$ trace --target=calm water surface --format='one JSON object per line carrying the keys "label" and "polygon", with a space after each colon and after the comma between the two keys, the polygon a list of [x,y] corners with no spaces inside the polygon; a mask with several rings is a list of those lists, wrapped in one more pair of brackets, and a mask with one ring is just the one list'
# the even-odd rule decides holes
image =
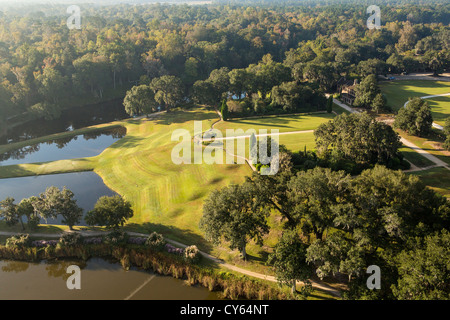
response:
{"label": "calm water surface", "polygon": [[98,131],[87,134],[60,139],[53,140],[12,150],[6,153],[0,154],[0,166],[14,165],[18,164],[44,162],[51,161],[89,157],[95,156],[99,154],[114,143],[124,137],[126,133],[126,129],[122,127]]}
{"label": "calm water surface", "polygon": [[[75,261],[62,261],[34,263],[0,260],[0,299],[37,299],[41,300],[54,299],[80,299],[99,300],[108,299],[121,300],[125,299],[134,300],[204,300],[219,299],[218,294],[209,292],[206,288],[188,286],[181,280],[170,277],[161,276],[133,268],[126,272],[118,263],[114,263],[98,258],[91,258],[87,262]],[[81,270],[81,290],[67,290],[66,281],[70,275],[66,272],[68,265],[79,265]]]}

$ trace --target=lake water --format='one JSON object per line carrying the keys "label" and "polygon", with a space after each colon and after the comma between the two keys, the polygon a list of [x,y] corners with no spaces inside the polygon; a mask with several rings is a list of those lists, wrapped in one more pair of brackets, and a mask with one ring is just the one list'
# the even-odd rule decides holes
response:
{"label": "lake water", "polygon": [[71,108],[63,111],[60,118],[52,120],[37,119],[20,125],[13,128],[9,129],[5,135],[0,136],[0,144],[6,144],[41,137],[48,135],[82,128],[103,123],[107,123],[118,120],[129,118],[129,115],[126,113],[121,99],[97,104]]}
{"label": "lake water", "polygon": [[38,144],[28,146],[5,153],[0,154],[0,166],[13,165],[17,164],[43,162],[96,156],[108,147],[126,135],[126,129],[122,127],[110,129],[72,137],[54,140]]}
{"label": "lake water", "polygon": [[[61,189],[65,186],[75,194],[74,198],[77,200],[77,204],[86,212],[93,209],[96,202],[102,196],[112,196],[116,194],[105,185],[100,177],[95,172],[82,172],[78,173],[70,173],[51,175],[35,176],[4,179],[0,179],[0,201],[8,197],[13,197],[18,204],[24,198],[28,198],[32,196],[36,196],[45,191],[46,187],[54,186]],[[49,219],[47,223],[54,224],[60,223],[61,218],[54,220]],[[84,219],[79,225],[85,225]]]}
{"label": "lake water", "polygon": [[[34,263],[0,260],[0,300],[15,299],[63,300],[71,299],[104,300],[104,299],[117,300],[127,299],[132,300],[210,300],[219,298],[216,293],[209,292],[206,288],[198,287],[191,287],[185,284],[183,280],[176,279],[171,277],[161,276],[133,268],[126,272],[118,263],[114,263],[98,258],[91,258],[87,262],[75,261],[61,261]],[[78,265],[81,270],[81,290],[68,290],[66,283],[67,279],[71,275],[65,272],[70,265]]]}

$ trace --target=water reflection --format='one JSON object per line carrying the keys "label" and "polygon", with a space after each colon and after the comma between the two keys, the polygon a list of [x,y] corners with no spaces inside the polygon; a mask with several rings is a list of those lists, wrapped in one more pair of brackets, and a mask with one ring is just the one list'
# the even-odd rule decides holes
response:
{"label": "water reflection", "polygon": [[25,272],[29,267],[29,263],[24,262],[20,261],[6,261],[1,267],[2,272],[16,272],[14,273]]}
{"label": "water reflection", "polygon": [[111,129],[95,131],[81,135],[51,140],[45,142],[16,149],[0,154],[0,165],[8,165],[52,161],[96,156],[113,143],[126,136],[126,130],[123,126]]}
{"label": "water reflection", "polygon": [[70,131],[90,126],[129,118],[129,116],[125,111],[122,103],[122,99],[112,101],[93,105],[76,107],[63,111],[60,118],[52,120],[46,120],[40,119],[31,121],[17,126],[13,128],[9,128],[6,133],[0,132],[0,144],[4,144],[17,142],[61,132]]}
{"label": "water reflection", "polygon": [[[61,189],[65,186],[74,193],[77,201],[77,205],[81,207],[86,212],[93,209],[96,202],[102,196],[112,196],[116,194],[104,184],[103,180],[95,172],[78,172],[76,173],[71,173],[51,175],[25,177],[4,179],[0,179],[0,200],[4,200],[8,197],[13,197],[18,204],[22,199],[36,196],[45,191],[46,187],[54,186]],[[47,223],[52,224],[60,224],[62,219],[60,216],[56,219],[48,219]],[[79,225],[86,225],[83,218]],[[44,219],[41,219],[41,223],[46,223]]]}
{"label": "water reflection", "polygon": [[[196,300],[219,299],[218,294],[210,292],[202,287],[190,287],[182,280],[157,275],[134,268],[126,271],[117,263],[98,258],[91,258],[87,262],[68,260],[46,261],[39,263],[33,263],[14,261],[0,261],[0,269],[5,272],[0,272],[0,299],[50,299],[88,299],[93,300],[116,299],[169,300],[185,299]],[[68,265],[78,265],[81,270],[81,290],[69,290],[65,284],[70,274],[66,273]]]}

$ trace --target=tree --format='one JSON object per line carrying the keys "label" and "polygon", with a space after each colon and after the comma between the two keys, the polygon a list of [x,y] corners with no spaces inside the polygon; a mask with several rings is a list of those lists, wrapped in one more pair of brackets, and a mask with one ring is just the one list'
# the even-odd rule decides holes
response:
{"label": "tree", "polygon": [[206,80],[199,80],[194,83],[192,90],[192,97],[195,102],[199,104],[211,105],[215,105],[217,102],[217,95],[214,86],[210,81]]}
{"label": "tree", "polygon": [[391,286],[397,281],[397,272],[392,263],[394,257],[407,246],[411,238],[418,237],[424,237],[449,226],[449,220],[448,213],[450,209],[448,201],[425,186],[418,177],[409,175],[399,171],[390,170],[381,165],[364,171],[361,175],[353,179],[349,193],[343,196],[343,203],[333,208],[332,212],[334,217],[332,221],[333,232],[329,234],[323,239],[319,239],[312,243],[307,250],[307,261],[315,264],[317,268],[316,273],[321,277],[339,272],[348,274],[350,282],[350,294],[352,299],[357,299],[366,294],[368,290],[361,290],[366,278],[365,273],[367,266],[375,264],[383,270],[381,290],[376,290],[375,296],[379,298],[392,298]]}
{"label": "tree", "polygon": [[131,203],[125,200],[119,195],[117,195],[110,197],[106,196],[100,197],[94,207],[94,209],[88,212],[85,219],[88,225],[98,225],[105,226],[109,228],[117,229],[121,226],[129,219],[133,217],[133,211],[131,205]]}
{"label": "tree", "polygon": [[414,245],[409,249],[403,250],[396,258],[398,266],[399,276],[398,282],[394,285],[393,292],[395,297],[402,300],[446,300],[450,299],[450,266],[448,262],[450,261],[450,232],[444,229],[440,232],[423,238],[416,239]]}
{"label": "tree", "polygon": [[153,79],[149,87],[156,93],[154,97],[157,102],[166,106],[167,111],[174,107],[181,102],[184,96],[183,91],[183,87],[180,78],[173,76],[165,75],[158,78]]}
{"label": "tree", "polygon": [[35,77],[39,85],[39,92],[47,102],[57,104],[60,98],[63,97],[67,80],[66,77],[62,76],[60,72],[52,67],[48,66],[44,68],[43,72],[35,75]]}
{"label": "tree", "polygon": [[386,100],[384,96],[380,93],[378,93],[372,102],[372,106],[371,107],[372,111],[377,113],[377,114],[383,110],[386,106]]}
{"label": "tree", "polygon": [[426,136],[431,132],[432,128],[433,119],[432,118],[431,109],[427,102],[418,97],[416,97],[408,101],[405,107],[399,110],[394,122],[394,127],[401,129],[407,132],[412,135],[422,136]]}
{"label": "tree", "polygon": [[318,63],[314,61],[307,63],[303,70],[303,78],[307,79],[311,81],[317,82],[322,90],[326,92],[326,91],[330,90],[337,80],[337,73],[335,69],[331,63]]}
{"label": "tree", "polygon": [[386,74],[388,68],[385,62],[378,59],[370,59],[368,60],[359,62],[358,67],[357,65],[358,74],[362,77],[366,77],[370,75],[374,75],[376,76],[380,74]]}
{"label": "tree", "polygon": [[258,64],[253,64],[249,66],[246,70],[249,76],[249,79],[247,87],[248,93],[260,93],[263,98],[271,91],[274,86],[277,86],[284,82],[292,81],[291,69],[281,63],[273,61],[272,54],[266,54]]}
{"label": "tree", "polygon": [[35,230],[38,225],[40,221],[40,218],[36,211],[34,207],[34,203],[36,202],[38,198],[33,196],[33,197],[22,199],[17,208],[18,214],[20,217],[25,216],[27,219],[27,227],[31,230]]}
{"label": "tree", "polygon": [[306,296],[311,292],[312,288],[311,284],[309,280],[312,275],[312,268],[306,263],[306,255],[307,245],[303,243],[295,230],[289,230],[283,232],[282,236],[277,244],[275,245],[273,253],[270,254],[268,258],[268,264],[272,264],[276,275],[277,281],[281,284],[292,285],[292,293],[296,293],[296,281],[300,281],[304,283],[304,285],[301,292]]}
{"label": "tree", "polygon": [[403,56],[396,53],[393,53],[386,61],[390,73],[400,73],[404,71],[405,67],[404,63]]}
{"label": "tree", "polygon": [[145,85],[141,85],[139,86],[134,86],[131,90],[127,91],[126,95],[123,102],[126,111],[130,116],[146,113],[156,112],[156,102],[154,98],[154,92],[149,86]]}
{"label": "tree", "polygon": [[314,132],[316,144],[319,155],[325,157],[333,151],[337,152],[341,157],[363,165],[378,163],[388,165],[391,160],[398,157],[398,150],[401,146],[399,135],[387,124],[374,120],[366,113],[354,113],[349,115],[343,114],[336,117],[332,120],[319,126]]}
{"label": "tree", "polygon": [[326,106],[326,97],[320,92],[311,88],[310,86],[301,84],[295,81],[291,82],[285,82],[272,88],[272,101],[274,104],[282,107],[284,111],[312,110],[323,110]]}
{"label": "tree", "polygon": [[333,103],[333,97],[334,96],[330,95],[327,100],[327,113],[332,113]]}
{"label": "tree", "polygon": [[205,238],[215,244],[219,244],[223,238],[230,243],[231,249],[240,249],[244,261],[247,257],[246,250],[246,246],[250,239],[255,239],[257,243],[261,243],[263,235],[268,232],[268,227],[266,219],[267,213],[262,206],[259,195],[255,191],[250,184],[246,183],[240,185],[231,185],[220,190],[214,190],[204,202],[203,211],[203,215],[200,221],[200,227],[205,233]]}
{"label": "tree", "polygon": [[39,199],[33,204],[37,212],[44,218],[55,218],[60,214],[63,218],[62,223],[67,224],[72,231],[74,225],[80,222],[83,214],[83,209],[77,206],[75,198],[73,200],[74,193],[64,187],[62,191],[53,186],[46,189],[44,193],[40,194]]}
{"label": "tree", "polygon": [[444,147],[446,150],[450,150],[450,117],[447,117],[445,123],[443,132],[444,132],[446,139],[444,143]]}
{"label": "tree", "polygon": [[22,229],[24,229],[23,220],[22,222],[21,216],[19,216],[17,209],[17,205],[14,203],[15,199],[10,197],[9,197],[4,200],[0,202],[0,215],[5,221],[8,226],[14,226],[20,221],[22,225]]}
{"label": "tree", "polygon": [[247,84],[249,80],[249,75],[245,69],[234,69],[229,72],[229,76],[230,90],[233,94],[237,96],[240,101],[243,94],[246,90]]}
{"label": "tree", "polygon": [[380,90],[377,83],[376,75],[370,74],[362,80],[360,84],[356,86],[356,90],[355,99],[353,105],[357,107],[370,108],[377,94],[380,93]]}
{"label": "tree", "polygon": [[291,178],[287,185],[287,201],[292,205],[292,217],[297,221],[303,221],[302,228],[305,235],[314,234],[316,239],[322,239],[324,234],[333,224],[335,217],[334,210],[342,204],[345,200],[350,191],[351,182],[350,175],[346,174],[342,171],[335,172],[328,168],[317,167],[306,171],[298,171],[297,175]]}
{"label": "tree", "polygon": [[221,111],[222,118],[225,122],[226,120],[227,122],[228,118],[229,113],[227,104],[225,98],[222,102]]}
{"label": "tree", "polygon": [[230,90],[230,78],[229,74],[230,72],[228,68],[227,67],[223,67],[223,68],[213,70],[210,74],[209,78],[206,80],[211,83],[213,88],[214,88],[215,98],[216,101],[219,101],[228,97],[228,93]]}

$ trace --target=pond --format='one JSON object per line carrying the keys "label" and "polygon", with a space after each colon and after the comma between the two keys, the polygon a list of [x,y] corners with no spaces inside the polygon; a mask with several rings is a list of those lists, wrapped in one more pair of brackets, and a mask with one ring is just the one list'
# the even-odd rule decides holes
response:
{"label": "pond", "polygon": [[[93,209],[96,202],[102,196],[112,196],[116,194],[104,184],[102,179],[95,172],[81,172],[77,173],[71,173],[14,178],[4,179],[0,179],[0,201],[8,197],[13,197],[18,204],[24,198],[28,198],[32,196],[36,196],[45,191],[46,187],[54,186],[61,189],[65,186],[74,193],[78,205],[86,212]],[[61,224],[61,217],[55,220],[49,219],[46,223],[53,224]],[[83,219],[78,225],[86,225]],[[44,219],[41,223],[45,223]]]}
{"label": "pond", "polygon": [[92,105],[81,106],[68,109],[63,111],[60,118],[52,120],[47,120],[39,119],[30,121],[12,128],[8,129],[6,135],[0,135],[0,144],[4,144],[22,141],[45,136],[52,134],[78,129],[99,124],[107,123],[128,118],[130,116],[126,113],[121,99],[116,100]]}
{"label": "pond", "polygon": [[[87,262],[77,261],[44,261],[40,263],[34,263],[0,260],[0,300],[15,299],[63,300],[70,299],[103,300],[107,299],[112,300],[208,300],[219,299],[219,295],[204,288],[187,286],[184,281],[170,277],[162,276],[134,268],[126,271],[117,263],[110,262],[99,258],[91,258]],[[81,268],[80,276],[81,288],[71,290],[67,288],[66,281],[71,274],[65,272],[70,265],[77,265]]]}
{"label": "pond", "polygon": [[24,148],[15,149],[0,155],[0,166],[13,165],[17,164],[43,162],[96,156],[108,147],[125,136],[127,130],[121,126],[116,128],[92,132],[88,134],[74,136],[66,138],[58,139],[23,147]]}

